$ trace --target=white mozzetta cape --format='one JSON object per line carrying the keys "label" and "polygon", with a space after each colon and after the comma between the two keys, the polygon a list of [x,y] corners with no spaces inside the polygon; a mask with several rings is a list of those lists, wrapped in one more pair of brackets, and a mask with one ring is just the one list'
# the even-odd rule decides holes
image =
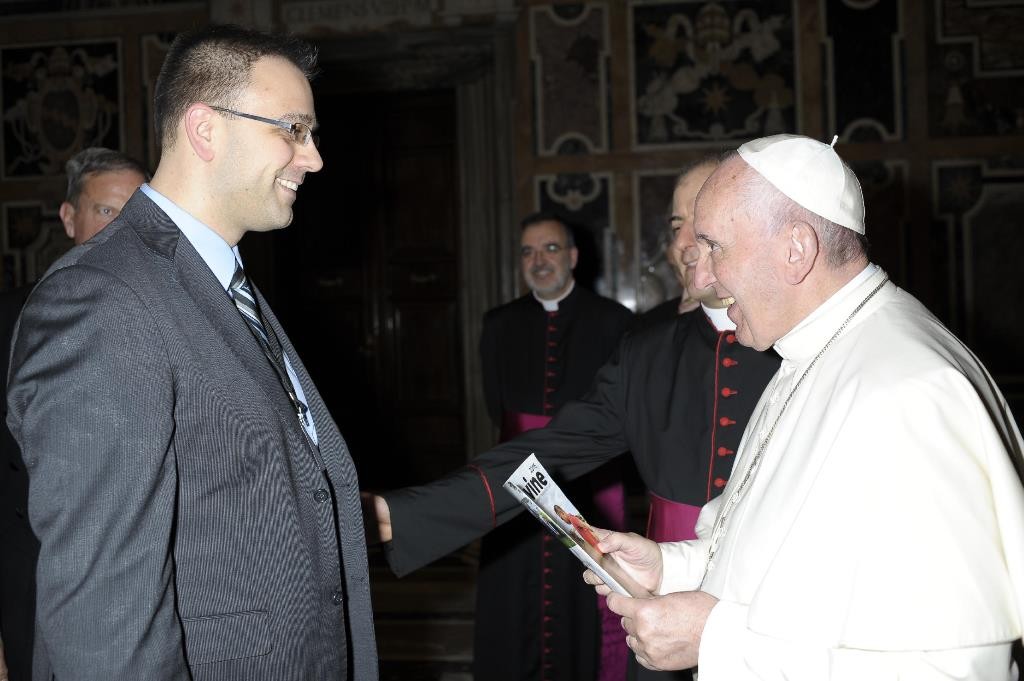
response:
{"label": "white mozzetta cape", "polygon": [[730,517],[711,568],[704,575],[712,527],[800,376],[854,309],[885,279],[885,273],[872,265],[775,344],[783,363],[759,402],[745,432],[732,478],[724,493],[701,511],[697,540],[662,545],[666,575],[659,593],[701,588],[720,599],[708,619],[700,645],[700,681],[756,679],[822,680],[947,679],[1009,679],[1009,643],[1021,637],[1021,615],[1024,611],[1024,490],[1017,470],[1024,470],[1021,436],[998,389],[976,357],[909,294],[886,282],[811,370],[783,413],[754,477]]}

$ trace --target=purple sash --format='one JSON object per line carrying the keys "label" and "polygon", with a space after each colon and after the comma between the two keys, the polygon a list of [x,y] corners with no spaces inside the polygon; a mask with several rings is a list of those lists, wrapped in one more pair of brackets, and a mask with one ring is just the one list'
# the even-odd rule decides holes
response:
{"label": "purple sash", "polygon": [[659,542],[679,541],[697,538],[695,531],[695,527],[701,507],[671,501],[649,492],[650,502],[650,509],[646,535],[650,539]]}
{"label": "purple sash", "polygon": [[502,443],[524,432],[545,427],[550,421],[552,417],[550,416],[522,413],[504,412],[503,419],[499,438]]}

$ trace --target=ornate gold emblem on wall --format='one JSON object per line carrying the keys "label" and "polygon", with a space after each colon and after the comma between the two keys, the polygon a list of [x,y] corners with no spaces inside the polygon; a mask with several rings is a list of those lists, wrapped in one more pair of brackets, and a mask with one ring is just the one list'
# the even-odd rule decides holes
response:
{"label": "ornate gold emblem on wall", "polygon": [[787,0],[719,2],[655,2],[631,5],[629,18],[632,41],[633,148],[645,148],[720,143],[795,130],[796,126],[795,46],[792,4]]}
{"label": "ornate gold emblem on wall", "polygon": [[93,146],[120,148],[120,86],[119,82],[120,44],[115,40],[93,43],[10,48],[2,49],[3,74],[2,101],[4,141],[2,170],[4,179],[24,178],[62,174],[66,160],[82,148]]}

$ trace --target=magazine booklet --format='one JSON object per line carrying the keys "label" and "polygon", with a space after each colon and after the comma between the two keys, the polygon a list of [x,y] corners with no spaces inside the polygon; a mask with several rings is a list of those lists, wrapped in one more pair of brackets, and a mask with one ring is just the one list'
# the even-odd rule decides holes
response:
{"label": "magazine booklet", "polygon": [[634,580],[612,556],[604,554],[597,548],[598,540],[591,527],[546,471],[535,455],[531,454],[504,483],[504,487],[522,504],[565,546],[588,568],[598,575],[610,589],[625,596],[650,597],[651,593]]}

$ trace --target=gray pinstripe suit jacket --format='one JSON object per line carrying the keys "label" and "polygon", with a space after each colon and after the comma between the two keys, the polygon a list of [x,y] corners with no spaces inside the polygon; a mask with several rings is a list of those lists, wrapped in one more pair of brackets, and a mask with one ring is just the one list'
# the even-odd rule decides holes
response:
{"label": "gray pinstripe suit jacket", "polygon": [[266,681],[377,678],[377,662],[357,477],[344,441],[306,371],[265,300],[259,299],[269,327],[277,333],[295,368],[317,426],[320,452],[309,445],[274,371],[216,278],[168,217],[141,192],[136,192],[116,221],[90,242],[71,251],[48,271],[27,302],[15,337],[9,391],[9,426],[21,445],[30,475],[29,516],[42,544],[38,573],[36,679],[190,679]]}

